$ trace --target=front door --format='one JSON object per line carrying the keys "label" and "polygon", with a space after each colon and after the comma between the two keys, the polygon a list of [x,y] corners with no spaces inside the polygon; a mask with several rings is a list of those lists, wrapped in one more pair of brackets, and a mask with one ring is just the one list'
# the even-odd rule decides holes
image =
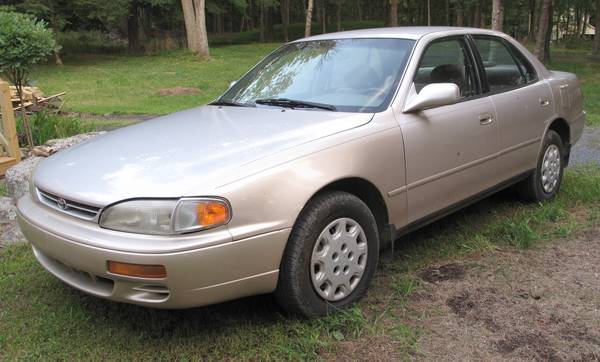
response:
{"label": "front door", "polygon": [[489,97],[481,97],[481,83],[477,75],[474,59],[465,37],[454,37],[434,41],[424,51],[414,80],[413,91],[417,93],[426,85],[432,83],[454,83],[458,85],[461,95],[461,101],[455,104],[402,114],[400,123],[403,135],[405,148],[408,210],[408,222],[410,223],[432,214],[493,186],[495,182],[493,160],[498,150],[498,128],[494,108]]}

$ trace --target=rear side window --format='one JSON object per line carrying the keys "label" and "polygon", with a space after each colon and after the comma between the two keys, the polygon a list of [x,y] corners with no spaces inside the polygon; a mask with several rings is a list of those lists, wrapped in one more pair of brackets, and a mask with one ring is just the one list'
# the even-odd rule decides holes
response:
{"label": "rear side window", "polygon": [[490,92],[499,92],[521,86],[536,80],[536,75],[533,68],[521,53],[514,48],[512,52],[501,39],[487,36],[474,36],[474,41],[482,60]]}
{"label": "rear side window", "polygon": [[531,64],[521,52],[514,46],[511,43],[509,46],[511,51],[515,58],[525,78],[528,83],[534,82],[538,80],[536,71]]}

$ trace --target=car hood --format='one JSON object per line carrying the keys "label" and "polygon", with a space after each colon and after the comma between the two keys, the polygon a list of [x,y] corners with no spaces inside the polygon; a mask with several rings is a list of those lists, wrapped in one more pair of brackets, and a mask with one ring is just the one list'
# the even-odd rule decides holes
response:
{"label": "car hood", "polygon": [[35,185],[42,190],[71,200],[101,207],[125,199],[141,197],[166,197],[199,196],[198,192],[205,192],[241,176],[236,170],[241,166],[296,146],[368,123],[374,114],[347,113],[291,109],[205,106],[177,113],[113,131],[53,155],[39,164],[34,177]]}

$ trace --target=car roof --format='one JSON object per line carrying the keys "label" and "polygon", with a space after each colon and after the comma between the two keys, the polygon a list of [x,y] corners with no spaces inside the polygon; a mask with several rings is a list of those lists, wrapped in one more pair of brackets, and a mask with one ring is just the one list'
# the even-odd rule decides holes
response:
{"label": "car roof", "polygon": [[426,35],[433,33],[448,32],[454,34],[467,33],[490,34],[500,35],[501,33],[485,29],[462,27],[436,26],[416,26],[414,27],[398,27],[376,28],[356,30],[324,34],[309,37],[297,40],[298,41],[327,40],[338,39],[361,38],[396,38],[417,40]]}

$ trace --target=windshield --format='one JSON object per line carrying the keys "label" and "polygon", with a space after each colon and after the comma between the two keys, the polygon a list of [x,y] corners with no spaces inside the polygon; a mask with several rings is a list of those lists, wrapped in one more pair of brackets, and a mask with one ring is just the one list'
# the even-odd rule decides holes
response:
{"label": "windshield", "polygon": [[289,106],[290,100],[321,105],[330,105],[332,110],[351,112],[378,112],[384,110],[389,104],[404,70],[414,41],[403,39],[381,39],[349,39],[310,41],[287,44],[274,52],[262,61],[224,94],[218,101],[241,105],[269,104],[270,106],[283,104],[272,100],[286,100]]}

